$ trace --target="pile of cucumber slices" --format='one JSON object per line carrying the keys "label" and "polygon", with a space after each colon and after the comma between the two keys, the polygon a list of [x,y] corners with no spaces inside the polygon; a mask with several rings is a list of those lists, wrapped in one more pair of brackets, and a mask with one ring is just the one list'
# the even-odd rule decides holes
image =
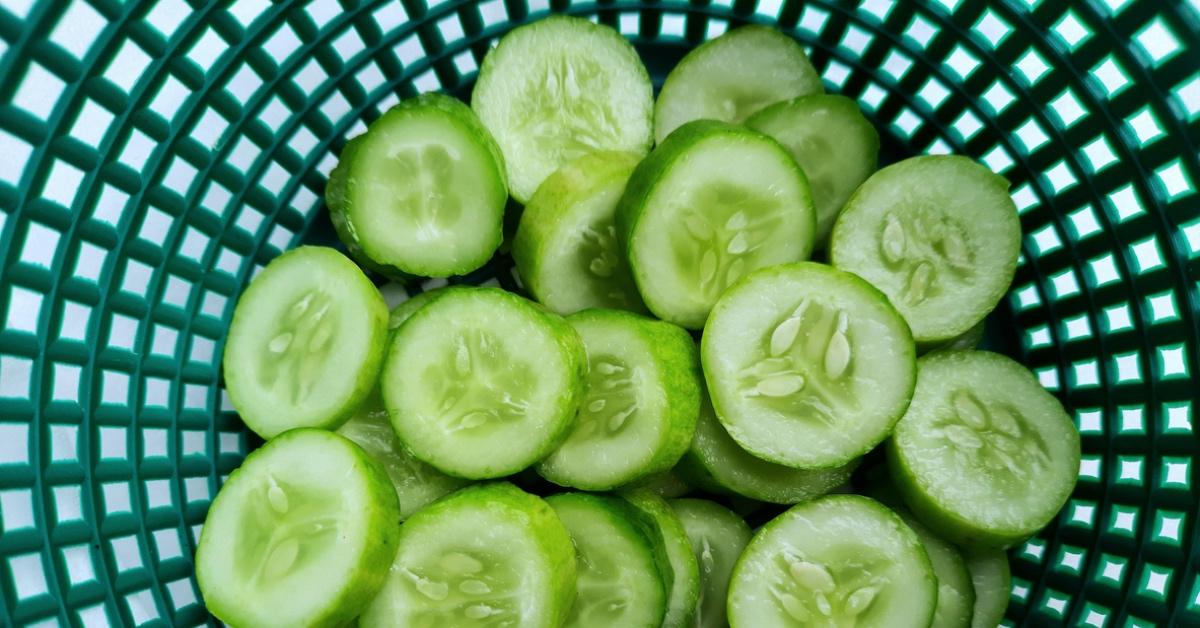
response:
{"label": "pile of cucumber slices", "polygon": [[[916,156],[876,171],[879,136],[851,99],[827,94],[802,48],[788,36],[758,25],[738,28],[691,51],[668,76],[657,97],[635,49],[614,30],[583,19],[557,16],[514,29],[485,56],[470,104],[429,93],[397,104],[346,145],[326,189],[327,204],[346,251],[305,246],[277,257],[253,280],[237,304],[223,357],[226,392],[247,426],[266,440],[228,479],[211,505],[196,552],[196,574],[208,609],[233,626],[490,627],[995,627],[1008,605],[1009,574],[1004,551],[1051,522],[1073,488],[1081,454],[1078,433],[1062,407],[1024,367],[1001,355],[978,350],[983,320],[1007,291],[1017,263],[1021,226],[1005,180],[964,156]],[[422,277],[458,277],[481,267],[501,249],[512,255],[524,292],[452,284],[421,293],[390,310],[371,276],[419,286]],[[519,226],[506,238],[504,215],[520,206]]]}

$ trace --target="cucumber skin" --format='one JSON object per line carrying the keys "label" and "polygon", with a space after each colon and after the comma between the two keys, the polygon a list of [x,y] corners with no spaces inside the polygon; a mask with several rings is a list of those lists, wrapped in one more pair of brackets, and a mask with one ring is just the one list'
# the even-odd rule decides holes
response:
{"label": "cucumber skin", "polygon": [[[996,550],[982,551],[964,549],[963,554],[976,595],[971,628],[996,628],[1004,618],[1007,608],[1012,585],[1010,567],[1006,554]],[[989,600],[980,595],[978,589],[983,580],[996,578],[1001,584],[1000,589],[1005,593],[998,603],[987,604]]]}
{"label": "cucumber skin", "polygon": [[[890,477],[907,505],[921,522],[942,538],[966,548],[984,550],[988,549],[1005,550],[1022,542],[1042,529],[1044,525],[1028,529],[1004,531],[986,530],[939,506],[915,481],[915,476],[905,463],[894,438],[886,440],[886,457]],[[984,351],[953,351],[945,350],[934,352],[920,359],[922,361],[960,353],[986,354],[994,361],[1008,362],[1024,369],[1020,364],[1006,357]],[[1080,451],[1078,431],[1075,435],[1074,461],[1071,468],[1078,468]],[[1040,384],[1029,374],[1030,379],[1040,388]],[[1073,485],[1071,491],[1067,491],[1064,501],[1073,490]]]}
{"label": "cucumber skin", "polygon": [[[784,147],[768,135],[740,126],[712,120],[697,120],[683,124],[675,130],[646,157],[635,169],[618,204],[615,221],[619,242],[627,259],[631,259],[631,268],[636,284],[639,276],[632,266],[633,233],[646,209],[646,202],[654,186],[688,149],[711,137],[719,135],[762,140],[775,145],[808,189],[807,177]],[[692,329],[687,323],[696,321],[676,321],[662,313],[670,311],[660,303],[654,303],[654,298],[646,293],[638,283],[639,291],[648,308],[661,319]],[[816,228],[816,211],[812,208],[810,194],[809,228],[809,239],[802,258],[807,259],[812,253]]]}
{"label": "cucumber skin", "polygon": [[[565,319],[540,305],[513,293],[498,288],[458,286],[451,290],[440,290],[396,329],[387,343],[388,353],[400,338],[400,331],[411,321],[419,317],[428,316],[428,306],[447,297],[472,292],[486,292],[527,308],[548,325],[553,333],[556,345],[560,348],[567,363],[569,379],[574,382],[559,401],[559,414],[564,417],[538,458],[543,458],[560,445],[570,432],[579,405],[586,395],[588,360],[581,338]],[[465,477],[413,452],[409,449],[415,458],[452,477]],[[385,405],[394,430],[397,416],[388,400],[387,388],[381,385]],[[389,361],[385,359],[380,378],[381,382],[390,379],[386,374],[392,367]],[[526,467],[498,471],[496,478],[521,472]]]}
{"label": "cucumber skin", "polygon": [[622,498],[607,494],[573,492],[556,494],[544,500],[553,507],[557,503],[576,501],[586,502],[612,513],[616,522],[627,527],[626,531],[631,532],[644,541],[646,549],[653,557],[653,563],[656,570],[654,575],[660,583],[664,615],[669,601],[672,570],[654,519]]}
{"label": "cucumber skin", "polygon": [[[641,159],[638,154],[622,151],[600,151],[586,155],[566,164],[542,182],[525,206],[512,244],[511,255],[526,288],[539,303],[544,301],[540,284],[542,251],[555,241],[550,226],[559,217],[590,196],[596,187],[604,186],[619,178],[627,180]],[[645,305],[632,311],[646,313]],[[557,312],[564,315],[570,312]]]}
{"label": "cucumber skin", "polygon": [[[387,306],[378,290],[358,268],[354,267],[357,279],[361,277],[360,287],[375,296],[367,298],[374,304],[370,306],[370,327],[367,332],[374,340],[367,343],[363,374],[358,379],[349,399],[337,412],[326,421],[312,427],[333,431],[348,421],[367,398],[373,388],[381,370],[384,356],[384,348],[378,339],[387,338]],[[272,274],[271,265],[279,261],[302,255],[320,254],[339,264],[354,265],[349,259],[332,248],[307,245],[283,253],[266,266],[256,279],[252,281],[239,298],[239,302],[255,292],[255,283]],[[231,353],[226,349],[222,357],[222,368],[225,374],[226,390],[235,409],[239,406],[240,387],[237,374],[242,370],[232,363]],[[265,439],[275,436],[259,432],[243,414],[243,419],[251,430]],[[229,330],[235,329],[240,312],[235,308]]]}
{"label": "cucumber skin", "polygon": [[[663,498],[644,490],[621,492],[622,497],[636,509],[652,520],[662,541],[662,547],[671,577],[668,589],[668,606],[661,628],[684,628],[693,622],[700,593],[700,577],[699,566],[682,523],[677,514]],[[679,601],[673,599],[677,590],[681,593]],[[684,584],[676,586],[682,577]],[[683,567],[682,572],[676,567]]]}
{"label": "cucumber skin", "polygon": [[[336,439],[352,449],[368,478],[367,488],[372,496],[368,501],[375,506],[355,515],[370,522],[366,535],[368,542],[363,545],[363,569],[356,570],[357,577],[346,586],[342,595],[331,604],[332,608],[342,607],[342,613],[332,613],[316,619],[309,626],[316,628],[336,628],[352,621],[373,599],[385,582],[400,540],[400,512],[397,495],[383,467],[358,445],[346,438],[325,430],[313,428],[298,428],[280,434],[249,454],[243,463],[230,474],[226,484],[236,481],[247,463],[266,452],[296,438],[304,438],[313,433]],[[214,616],[231,625],[252,625],[250,621],[240,618],[233,609],[218,609],[205,599],[206,606]],[[205,533],[204,526],[195,552],[199,555],[208,543],[213,542]],[[205,570],[197,569],[196,576],[201,592],[205,591],[207,579]],[[215,507],[220,495],[219,491],[210,508]]]}
{"label": "cucumber skin", "polygon": [[[367,131],[349,140],[344,146],[337,165],[329,176],[325,191],[325,198],[336,233],[354,259],[367,269],[403,283],[408,282],[419,276],[447,276],[447,273],[430,273],[428,268],[418,265],[408,268],[377,262],[366,252],[358,238],[349,211],[349,188],[352,169],[363,140],[378,123],[392,118],[424,115],[429,109],[441,113],[444,119],[452,121],[466,134],[480,142],[492,157],[496,167],[494,180],[499,184],[499,196],[508,196],[507,178],[505,161],[496,141],[470,108],[457,99],[440,93],[430,92],[403,101],[390,109],[368,127]],[[449,274],[462,274],[480,267],[491,258],[503,238],[502,230],[498,225],[495,243],[480,258],[463,262],[462,267]]]}

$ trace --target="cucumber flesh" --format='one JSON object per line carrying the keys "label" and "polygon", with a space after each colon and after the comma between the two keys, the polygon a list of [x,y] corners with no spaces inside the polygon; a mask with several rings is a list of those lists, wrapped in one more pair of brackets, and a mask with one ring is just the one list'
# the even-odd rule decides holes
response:
{"label": "cucumber flesh", "polygon": [[806,259],[811,254],[815,225],[815,215],[806,177],[783,147],[765,135],[740,127],[713,121],[696,121],[683,126],[652,152],[633,172],[618,208],[617,224],[636,282],[645,303],[659,318],[693,330],[702,328],[714,303],[725,290],[750,272],[763,267]]}
{"label": "cucumber flesh", "polygon": [[716,417],[706,393],[703,398],[695,436],[690,447],[677,468],[680,475],[688,482],[706,490],[717,493],[739,495],[755,500],[779,504],[795,504],[819,497],[848,481],[858,461],[840,467],[812,470],[797,469],[769,462],[754,456],[744,450],[730,437]]}
{"label": "cucumber flesh", "polygon": [[1010,567],[1006,554],[997,550],[965,550],[966,565],[970,574],[975,594],[974,612],[971,624],[971,628],[996,628],[1004,618],[1011,594],[1011,578]]}
{"label": "cucumber flesh", "polygon": [[963,555],[955,546],[940,538],[905,510],[896,510],[905,522],[919,537],[930,559],[938,584],[938,599],[934,619],[929,628],[969,628],[974,610],[975,598],[974,586]]}
{"label": "cucumber flesh", "polygon": [[547,500],[574,539],[578,568],[578,592],[565,626],[571,628],[606,628],[610,626],[628,626],[632,628],[659,628],[666,609],[667,591],[651,539],[648,535],[649,523],[641,524],[642,516],[621,499],[610,496],[575,493],[550,496]]}
{"label": "cucumber flesh", "polygon": [[677,470],[673,469],[665,472],[653,475],[639,482],[633,484],[630,488],[645,490],[665,499],[680,498],[693,490],[692,486],[683,480]]}
{"label": "cucumber flesh", "polygon": [[502,240],[502,223],[507,194],[504,162],[497,145],[469,107],[449,96],[430,92],[398,104],[372,123],[364,134],[348,142],[326,189],[326,198],[337,233],[355,257],[373,269],[395,278],[413,275],[445,277],[478,269],[492,256]]}
{"label": "cucumber flesh", "polygon": [[838,214],[855,189],[876,170],[880,142],[878,133],[862,113],[855,101],[840,95],[812,94],[769,106],[746,120],[746,126],[771,136],[787,148],[805,173],[809,182],[817,215],[816,244],[823,249]]}
{"label": "cucumber flesh", "polygon": [[471,288],[466,286],[449,285],[422,292],[412,296],[395,307],[389,312],[388,326],[389,332],[393,332],[397,329],[422,307],[440,295],[448,291]]}
{"label": "cucumber flesh", "polygon": [[700,568],[701,590],[692,627],[701,628],[720,628],[728,625],[726,615],[727,590],[734,565],[751,538],[750,528],[740,517],[729,510],[713,502],[699,499],[679,499],[668,502],[679,517],[688,537]]}
{"label": "cucumber flesh", "polygon": [[415,457],[451,476],[479,479],[511,475],[535,463],[557,447],[570,428],[586,386],[586,355],[578,334],[561,318],[522,298],[497,288],[464,288],[445,291],[418,310],[392,336],[380,384],[386,408],[398,437]]}
{"label": "cucumber flesh", "polygon": [[915,381],[915,347],[907,327],[886,297],[856,276],[819,264],[807,262],[759,270],[725,293],[714,308],[702,340],[702,364],[716,415],[734,440],[753,455],[788,467],[816,469],[844,466],[881,442],[907,408]]}
{"label": "cucumber flesh", "polygon": [[231,474],[211,504],[196,551],[196,575],[207,609],[227,624],[245,626],[281,625],[338,627],[354,619],[379,589],[398,546],[399,514],[395,494],[383,470],[352,442],[325,430],[299,429],[280,435],[250,454],[241,466]]}
{"label": "cucumber flesh", "polygon": [[512,256],[525,286],[538,301],[554,311],[564,315],[590,308],[609,308],[646,312],[630,272],[628,264],[618,243],[614,219],[617,203],[634,168],[641,159],[639,154],[619,152],[598,152],[585,155],[562,166],[542,183],[524,208],[512,247]]}
{"label": "cucumber flesh", "polygon": [[669,564],[670,578],[667,608],[661,626],[665,628],[681,628],[692,625],[700,594],[700,577],[699,564],[679,515],[662,498],[643,490],[625,492],[623,496],[634,508],[653,521],[653,527],[657,535],[656,542],[660,544]]}
{"label": "cucumber flesh", "polygon": [[917,342],[930,345],[947,341],[969,330],[991,312],[1012,283],[1020,247],[1020,224],[1016,208],[1008,193],[1009,182],[964,156],[919,156],[882,169],[863,183],[847,202],[833,229],[829,249],[832,265],[857,274],[886,294],[907,321]]}
{"label": "cucumber flesh", "polygon": [[1007,548],[1035,533],[1052,520],[1075,487],[1080,456],[1079,434],[1058,400],[1045,390],[1026,368],[1008,358],[984,351],[938,351],[918,360],[918,379],[913,402],[895,430],[887,450],[891,476],[909,506],[920,519],[941,536],[960,545]]}
{"label": "cucumber flesh", "polygon": [[472,97],[472,107],[495,136],[506,158],[511,193],[519,202],[526,203],[543,180],[567,162],[591,152],[603,150],[628,151],[641,155],[648,151],[652,140],[652,89],[648,73],[631,44],[611,28],[578,17],[554,16],[511,30],[484,58]]}
{"label": "cucumber flesh", "polygon": [[379,393],[376,389],[360,407],[353,417],[338,429],[337,433],[356,443],[382,465],[395,489],[400,504],[400,519],[404,520],[433,501],[466,485],[467,481],[446,475],[415,458],[405,450],[393,430]]}
{"label": "cucumber flesh", "polygon": [[728,611],[731,628],[806,625],[831,626],[887,626],[891,628],[927,628],[934,615],[938,591],[937,582],[929,558],[915,533],[887,508],[867,498],[853,495],[834,495],[796,506],[765,525],[756,533],[734,568],[729,593]]}
{"label": "cucumber flesh", "polygon": [[231,401],[248,428],[264,438],[271,438],[291,428],[308,427],[335,429],[346,421],[366,398],[378,376],[386,333],[387,309],[382,296],[362,271],[343,255],[330,248],[305,246],[286,253],[271,261],[239,298],[232,321],[223,359],[225,383]]}
{"label": "cucumber flesh", "polygon": [[700,402],[698,360],[695,343],[687,332],[675,325],[616,310],[586,310],[566,318],[583,340],[589,361],[587,393],[580,404],[576,419],[563,443],[537,466],[539,474],[556,484],[588,490],[605,490],[628,484],[671,469],[687,449],[693,435]]}
{"label": "cucumber flesh", "polygon": [[401,527],[399,547],[385,585],[358,620],[360,628],[403,626],[412,628],[520,626],[534,628],[558,628],[566,620],[575,592],[577,567],[570,535],[548,503],[505,482],[466,487],[418,512]]}
{"label": "cucumber flesh", "polygon": [[702,119],[739,123],[767,105],[807,94],[822,93],[824,89],[820,78],[801,46],[793,39],[773,28],[752,25],[735,29],[698,47],[685,56],[666,78],[655,106],[655,138],[660,143],[678,127],[690,121]]}

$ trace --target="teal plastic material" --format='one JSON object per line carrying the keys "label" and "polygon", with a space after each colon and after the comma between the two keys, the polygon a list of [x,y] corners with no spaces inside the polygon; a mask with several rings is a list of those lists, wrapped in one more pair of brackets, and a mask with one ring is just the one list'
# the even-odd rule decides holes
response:
{"label": "teal plastic material", "polygon": [[[556,11],[588,16],[617,28],[636,44],[657,84],[687,49],[742,22],[775,24],[807,46],[830,91],[856,98],[883,135],[883,163],[911,154],[955,152],[975,157],[1010,179],[1026,236],[1016,282],[990,323],[991,343],[1028,365],[1076,418],[1084,441],[1079,487],[1055,523],[1014,552],[1010,625],[1200,626],[1197,400],[1200,296],[1200,4],[1195,0],[874,0],[549,1],[390,1],[0,0],[0,626],[204,625],[212,623],[197,594],[191,566],[198,529],[221,481],[255,444],[233,413],[222,389],[219,357],[237,294],[269,259],[298,244],[336,241],[320,197],[341,145],[400,98],[438,89],[466,98],[487,47],[514,26]],[[517,285],[504,255],[464,281]]]}

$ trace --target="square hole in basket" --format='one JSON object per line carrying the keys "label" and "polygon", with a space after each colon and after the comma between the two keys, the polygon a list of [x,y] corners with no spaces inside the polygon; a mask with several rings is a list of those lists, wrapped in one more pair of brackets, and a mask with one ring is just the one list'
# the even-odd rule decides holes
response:
{"label": "square hole in basket", "polygon": [[40,554],[26,554],[8,559],[9,574],[13,577],[11,585],[16,596],[17,600],[26,600],[46,594],[48,591],[46,578]]}
{"label": "square hole in basket", "polygon": [[79,458],[78,426],[72,425],[49,425],[50,459],[54,462],[77,462]]}
{"label": "square hole in basket", "polygon": [[1112,149],[1111,145],[1105,137],[1101,135],[1083,147],[1083,152],[1085,157],[1094,172],[1098,173],[1117,161],[1117,158]]}
{"label": "square hole in basket", "polygon": [[1138,273],[1142,273],[1161,268],[1165,265],[1157,239],[1153,236],[1130,245],[1129,252],[1135,269]]}
{"label": "square hole in basket", "polygon": [[198,600],[190,578],[182,578],[177,580],[169,582],[166,586],[168,595],[171,603],[176,611],[196,604]]}
{"label": "square hole in basket", "polygon": [[8,313],[5,328],[12,331],[22,332],[31,334],[36,333],[43,301],[43,295],[35,291],[13,285],[10,289],[7,307]]}
{"label": "square hole in basket", "polygon": [[1016,129],[1016,133],[1021,143],[1025,148],[1028,153],[1032,153],[1049,141],[1049,139],[1046,133],[1035,119],[1030,118],[1024,123]]}
{"label": "square hole in basket", "polygon": [[1015,67],[1022,77],[1030,84],[1036,84],[1046,73],[1050,71],[1050,67],[1040,53],[1031,48],[1020,58],[1016,61]]}
{"label": "square hole in basket", "polygon": [[990,9],[986,9],[980,18],[976,22],[972,28],[978,34],[994,49],[998,47],[1003,41],[1013,30],[1009,24]]}
{"label": "square hole in basket", "polygon": [[127,607],[136,625],[144,624],[161,617],[155,604],[153,596],[149,590],[143,590],[125,595],[124,599]]}
{"label": "square hole in basket", "polygon": [[67,209],[71,208],[78,193],[82,186],[84,175],[82,171],[64,160],[56,159],[53,164],[42,189],[42,198],[52,201]]}
{"label": "square hole in basket", "polygon": [[1166,191],[1168,200],[1172,201],[1192,193],[1193,188],[1180,160],[1176,160],[1156,170],[1155,174],[1158,180]]}
{"label": "square hole in basket", "polygon": [[[0,355],[0,398],[16,399],[29,400],[30,383],[33,361],[28,359],[9,355]],[[4,439],[0,437],[0,464],[7,462],[22,462],[26,459],[16,460],[5,460],[5,452],[13,449],[4,449],[2,444]],[[0,424],[0,433],[11,427]],[[13,446],[20,446],[14,440]],[[22,434],[25,428],[21,426]]]}
{"label": "square hole in basket", "polygon": [[894,49],[888,53],[883,62],[881,68],[884,72],[893,78],[896,82],[900,82],[907,74],[913,65],[913,61],[906,55]]}
{"label": "square hole in basket", "polygon": [[1070,229],[1076,240],[1082,240],[1101,231],[1101,227],[1094,210],[1089,206],[1085,206],[1073,212],[1068,215]]}
{"label": "square hole in basket", "polygon": [[0,169],[0,179],[15,186],[19,184],[22,177],[25,165],[27,164],[32,153],[32,146],[20,138],[0,128],[0,152],[6,156],[7,160],[5,168]]}
{"label": "square hole in basket", "polygon": [[135,129],[126,141],[118,157],[118,161],[140,173],[145,169],[145,165],[151,154],[160,144],[144,133]]}
{"label": "square hole in basket", "polygon": [[1134,35],[1134,39],[1150,59],[1154,65],[1158,65],[1178,53],[1181,47],[1178,39],[1161,17],[1156,17]]}
{"label": "square hole in basket", "polygon": [[68,364],[54,363],[53,372],[52,400],[56,401],[73,402],[78,401],[80,394],[80,385],[82,370],[79,366]]}
{"label": "square hole in basket", "polygon": [[1010,89],[997,79],[983,94],[983,98],[995,113],[1001,113],[1009,107],[1016,99]]}
{"label": "square hole in basket", "polygon": [[107,343],[107,347],[129,351],[133,351],[140,329],[140,324],[137,319],[117,313],[113,313],[110,319],[110,323]]}
{"label": "square hole in basket", "polygon": [[[351,27],[346,29],[343,33],[335,38],[332,43],[333,49],[343,61],[348,61],[366,49],[366,45],[358,34],[355,29]],[[459,31],[460,37],[462,32],[460,25]]]}
{"label": "square hole in basket", "polygon": [[60,97],[65,89],[66,83],[60,78],[32,60],[24,76],[12,97],[12,104],[40,119],[49,119],[56,107]]}
{"label": "square hole in basket", "polygon": [[33,528],[35,521],[33,510],[32,492],[27,489],[0,490],[0,531],[11,532],[23,529]]}
{"label": "square hole in basket", "polygon": [[201,502],[206,502],[210,500],[211,495],[207,478],[199,477],[193,477],[184,479],[184,488],[185,498],[188,503]]}
{"label": "square hole in basket", "polygon": [[91,315],[91,307],[71,301],[64,301],[62,318],[59,333],[59,338],[67,340],[83,341],[87,338]]}
{"label": "square hole in basket", "polygon": [[190,133],[193,138],[205,147],[209,149],[215,148],[220,138],[228,127],[228,122],[215,110],[211,108],[206,108]]}
{"label": "square hole in basket", "polygon": [[931,108],[936,109],[949,97],[950,93],[942,82],[931,76],[918,91],[917,96]]}
{"label": "square hole in basket", "polygon": [[1092,77],[1104,94],[1110,98],[1114,97],[1128,87],[1130,81],[1127,74],[1114,57],[1108,56],[1090,71]]}
{"label": "square hole in basket", "polygon": [[1178,345],[1156,347],[1157,359],[1157,368],[1159,377],[1164,380],[1189,378],[1186,349],[1182,343]]}
{"label": "square hole in basket", "polygon": [[1155,324],[1177,320],[1179,319],[1179,311],[1176,304],[1175,294],[1173,290],[1168,290],[1164,292],[1148,296],[1145,299],[1146,309],[1150,323]]}
{"label": "square hole in basket", "polygon": [[871,42],[872,38],[868,32],[858,26],[850,25],[846,30],[839,45],[860,58]]}
{"label": "square hole in basket", "polygon": [[107,19],[83,0],[75,0],[65,12],[49,35],[49,40],[58,45],[78,59],[83,59],[101,32],[109,23]]}
{"label": "square hole in basket", "polygon": [[305,94],[311,94],[317,91],[319,87],[328,77],[326,73],[321,67],[316,58],[312,58],[304,65],[299,69],[293,77],[293,81]]}
{"label": "square hole in basket", "polygon": [[1104,308],[1106,329],[1110,332],[1128,330],[1133,328],[1130,310],[1127,303]]}
{"label": "square hole in basket", "polygon": [[[98,148],[102,139],[115,119],[115,115],[94,101],[88,98],[84,103],[70,131],[70,135],[94,148]],[[74,188],[70,188],[66,191],[74,192]]]}
{"label": "square hole in basket", "polygon": [[1159,139],[1164,136],[1159,120],[1150,107],[1146,106],[1125,119],[1126,123],[1133,132],[1140,145],[1145,146]]}
{"label": "square hole in basket", "polygon": [[951,52],[949,56],[946,60],[946,64],[962,79],[966,79],[970,77],[980,65],[980,61],[971,53],[966,50],[961,44],[957,44]]}
{"label": "square hole in basket", "polygon": [[148,480],[144,482],[146,509],[151,510],[168,507],[173,505],[173,501],[171,496],[170,481],[163,479],[158,479],[154,480]]}
{"label": "square hole in basket", "polygon": [[228,10],[244,27],[248,27],[260,16],[268,11],[271,5],[267,0],[238,0],[232,3]]}
{"label": "square hole in basket", "polygon": [[143,564],[138,541],[135,536],[127,536],[114,539],[110,542],[111,549],[118,573],[141,568]]}
{"label": "square hole in basket", "polygon": [[153,531],[152,536],[159,563],[183,556],[182,545],[178,532],[175,528],[170,528]]}
{"label": "square hole in basket", "polygon": [[101,403],[108,405],[118,405],[123,406],[128,405],[130,376],[127,374],[119,371],[105,370],[101,372]]}
{"label": "square hole in basket", "polygon": [[102,490],[103,500],[106,513],[110,515],[131,512],[131,500],[130,487],[128,483],[124,481],[116,481],[102,484]]}
{"label": "square hole in basket", "polygon": [[100,453],[100,459],[116,460],[120,460],[124,461],[127,457],[127,429],[123,427],[99,427]]}
{"label": "square hole in basket", "polygon": [[53,262],[61,236],[59,232],[40,223],[31,221],[28,226],[19,259],[22,263],[33,266],[40,266],[48,269],[52,267]]}
{"label": "square hole in basket", "polygon": [[[382,31],[386,33],[408,22],[408,16],[402,4],[398,2],[385,3],[372,14],[374,19]],[[480,10],[484,15],[485,25],[491,25],[506,19],[506,14],[501,0],[492,0],[480,5]],[[488,21],[488,11],[491,12],[492,21]]]}
{"label": "square hole in basket", "polygon": [[82,509],[82,489],[78,486],[60,486],[53,489],[56,518],[58,524],[80,521],[83,522]]}
{"label": "square hole in basket", "polygon": [[160,407],[165,408],[169,407],[170,397],[170,382],[165,379],[153,377],[146,377],[144,380],[144,394],[143,407]]}
{"label": "square hole in basket", "polygon": [[1067,88],[1050,102],[1050,107],[1062,122],[1064,127],[1068,128],[1072,126],[1081,119],[1087,116],[1086,111],[1083,106],[1070,88]]}

